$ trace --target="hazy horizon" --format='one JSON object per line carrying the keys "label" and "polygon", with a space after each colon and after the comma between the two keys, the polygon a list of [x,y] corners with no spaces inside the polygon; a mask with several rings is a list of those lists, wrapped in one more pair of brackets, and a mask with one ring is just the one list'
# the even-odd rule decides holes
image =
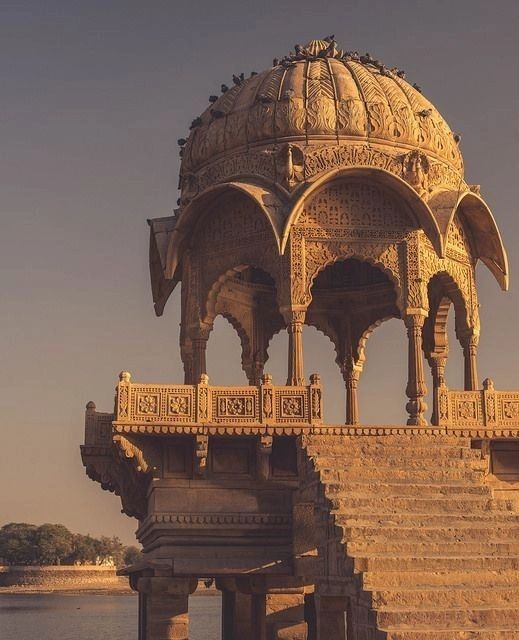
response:
{"label": "hazy horizon", "polygon": [[[3,1],[0,10],[3,85],[0,210],[2,225],[0,264],[2,276],[1,393],[3,450],[1,458],[0,521],[61,522],[75,532],[119,536],[130,545],[137,523],[120,514],[120,501],[87,478],[80,459],[85,403],[93,399],[99,410],[111,411],[118,371],[130,370],[135,381],[170,382],[183,380],[178,347],[179,289],[173,294],[161,319],[154,316],[148,272],[148,228],[145,219],[170,215],[177,199],[178,139],[186,136],[190,122],[207,106],[207,98],[236,73],[264,70],[299,43],[334,33],[341,48],[368,51],[389,65],[403,68],[461,136],[468,183],[482,184],[482,193],[496,215],[510,258],[511,291],[504,295],[484,265],[478,268],[482,331],[479,359],[480,380],[491,375],[497,388],[519,388],[516,360],[518,341],[512,314],[519,310],[519,295],[516,280],[518,228],[519,89],[517,79],[519,5],[513,1],[362,2],[168,2],[102,1]],[[359,385],[361,420],[366,423],[404,420],[407,347],[403,322],[394,320],[378,328],[368,342],[366,368]],[[310,328],[305,331],[305,373],[322,373],[327,420],[340,423],[344,415],[343,385],[329,340]],[[246,382],[240,367],[239,339],[232,328],[220,318],[208,345],[209,380],[223,384]],[[273,339],[267,369],[281,383],[286,377],[286,335]],[[461,350],[452,341],[448,385],[462,386]]]}

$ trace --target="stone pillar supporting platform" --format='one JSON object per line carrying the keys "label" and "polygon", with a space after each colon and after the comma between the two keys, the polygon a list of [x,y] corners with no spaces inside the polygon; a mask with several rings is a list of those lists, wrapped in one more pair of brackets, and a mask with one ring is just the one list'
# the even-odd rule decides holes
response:
{"label": "stone pillar supporting platform", "polygon": [[344,640],[347,638],[346,619],[346,613],[348,604],[348,600],[346,596],[321,595],[317,593],[314,595],[316,618],[316,636],[315,640]]}
{"label": "stone pillar supporting platform", "polygon": [[[236,584],[240,591],[251,596],[251,632],[249,636],[251,640],[308,640],[308,628],[305,618],[305,594],[306,588],[301,580],[288,577],[258,576],[247,578],[236,578]],[[238,637],[232,640],[242,640]]]}
{"label": "stone pillar supporting platform", "polygon": [[234,578],[222,578],[216,580],[216,586],[222,593],[222,640],[238,640],[252,637],[251,621],[252,611],[252,595],[240,592],[237,587],[236,582]]}
{"label": "stone pillar supporting platform", "polygon": [[197,578],[145,577],[132,578],[132,585],[139,593],[139,640],[188,640],[188,596],[195,591],[197,584]]}

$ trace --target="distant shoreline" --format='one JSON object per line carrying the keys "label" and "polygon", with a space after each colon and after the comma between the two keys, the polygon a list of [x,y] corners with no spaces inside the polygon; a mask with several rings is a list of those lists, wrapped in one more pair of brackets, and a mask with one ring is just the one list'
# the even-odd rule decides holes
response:
{"label": "distant shoreline", "polygon": [[[117,576],[115,567],[62,565],[56,566],[19,566],[0,566],[0,595],[36,595],[51,594],[66,595],[127,595],[136,593],[130,588],[128,577]],[[203,582],[199,582],[199,586],[195,595],[214,595],[218,593],[214,585],[210,589],[205,588]]]}
{"label": "distant shoreline", "polygon": [[[41,586],[41,588],[11,587],[0,587],[0,596],[31,595],[64,595],[68,596],[91,595],[113,595],[117,596],[130,595],[137,595],[137,593],[130,588],[105,588],[97,589],[87,588],[53,589]],[[215,596],[219,593],[217,589],[213,588],[207,589],[203,588],[196,591],[191,595],[198,597],[202,597]]]}

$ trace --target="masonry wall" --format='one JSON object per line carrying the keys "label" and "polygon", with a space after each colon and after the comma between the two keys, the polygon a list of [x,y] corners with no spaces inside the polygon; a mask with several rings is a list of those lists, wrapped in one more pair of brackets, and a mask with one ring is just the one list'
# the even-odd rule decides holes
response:
{"label": "masonry wall", "polygon": [[85,589],[114,589],[118,590],[129,589],[127,577],[117,577],[115,568],[111,567],[89,566],[0,566],[0,587],[17,587],[29,589],[48,590]]}

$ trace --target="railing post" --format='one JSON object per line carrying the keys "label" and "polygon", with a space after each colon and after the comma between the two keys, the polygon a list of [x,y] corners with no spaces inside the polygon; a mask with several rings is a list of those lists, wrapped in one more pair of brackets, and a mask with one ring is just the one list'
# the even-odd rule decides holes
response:
{"label": "railing post", "polygon": [[130,411],[130,397],[131,375],[128,371],[122,371],[119,375],[119,382],[117,386],[116,395],[115,418],[116,421],[128,419]]}
{"label": "railing post", "polygon": [[323,418],[322,401],[321,379],[319,374],[313,373],[310,377],[310,423],[321,423]]}

